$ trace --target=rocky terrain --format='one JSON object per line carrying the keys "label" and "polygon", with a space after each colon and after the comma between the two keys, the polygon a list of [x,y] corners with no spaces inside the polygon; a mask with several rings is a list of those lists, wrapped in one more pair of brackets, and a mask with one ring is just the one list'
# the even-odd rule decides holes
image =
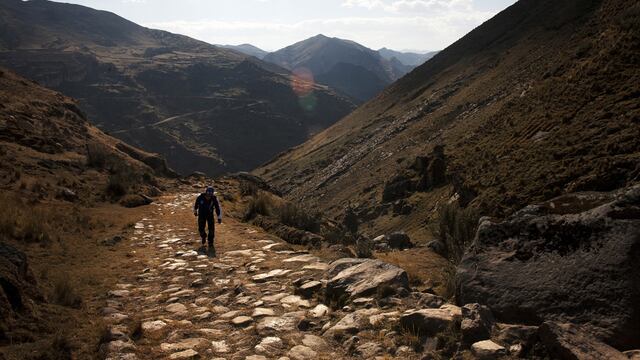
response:
{"label": "rocky terrain", "polygon": [[77,99],[80,107],[99,128],[135,146],[162,154],[176,171],[187,174],[198,170],[212,175],[228,172],[251,169],[286,149],[303,142],[311,135],[327,127],[354,109],[352,102],[326,88],[300,79],[286,70],[235,51],[220,48],[183,36],[145,28],[110,13],[75,5],[44,1],[8,0],[0,3],[0,16],[3,28],[0,32],[0,64],[10,68],[19,74]]}
{"label": "rocky terrain", "polygon": [[270,62],[296,72],[301,72],[314,79],[319,83],[324,84],[349,96],[359,103],[365,102],[375,96],[387,86],[407,73],[412,67],[404,64],[395,58],[387,59],[377,52],[352,41],[328,37],[321,34],[265,55],[263,59]]}
{"label": "rocky terrain", "polygon": [[[607,191],[638,182],[639,171],[638,80],[640,74],[638,63],[638,6],[635,2],[578,0],[562,2],[524,0],[513,5],[438,54],[335,125],[255,171],[291,199],[341,219],[350,207],[365,224],[364,228],[371,236],[404,227],[412,237],[428,240],[429,234],[424,231],[424,219],[432,217],[438,205],[453,199],[463,206],[469,205],[487,215],[503,216],[531,203],[571,192],[592,190]],[[402,217],[394,208],[406,208]]]}

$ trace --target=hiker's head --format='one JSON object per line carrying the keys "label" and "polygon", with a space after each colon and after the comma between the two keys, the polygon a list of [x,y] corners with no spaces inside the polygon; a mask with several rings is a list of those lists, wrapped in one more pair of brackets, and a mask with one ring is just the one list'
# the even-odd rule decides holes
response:
{"label": "hiker's head", "polygon": [[214,188],[210,186],[206,188],[205,194],[210,197],[214,195]]}

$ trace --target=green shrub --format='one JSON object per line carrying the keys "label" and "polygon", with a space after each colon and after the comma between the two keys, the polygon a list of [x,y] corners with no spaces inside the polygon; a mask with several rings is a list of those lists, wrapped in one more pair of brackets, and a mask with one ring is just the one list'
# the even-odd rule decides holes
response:
{"label": "green shrub", "polygon": [[273,207],[274,207],[273,200],[269,195],[263,192],[261,192],[251,198],[247,206],[244,216],[245,221],[253,219],[258,215],[268,216],[271,215]]}
{"label": "green shrub", "polygon": [[458,204],[446,204],[440,207],[439,212],[437,235],[444,244],[446,249],[447,258],[456,266],[461,260],[467,248],[475,236],[478,225],[479,216],[476,210],[471,208],[462,209]]}
{"label": "green shrub", "polygon": [[320,231],[321,223],[321,216],[319,212],[308,213],[302,206],[291,203],[284,203],[278,210],[279,219],[281,223],[299,229],[311,232],[317,233]]}

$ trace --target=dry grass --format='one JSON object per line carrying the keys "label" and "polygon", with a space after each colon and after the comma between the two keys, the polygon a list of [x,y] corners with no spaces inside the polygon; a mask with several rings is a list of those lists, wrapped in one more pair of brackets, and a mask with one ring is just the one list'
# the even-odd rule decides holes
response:
{"label": "dry grass", "polygon": [[320,231],[322,220],[321,214],[318,212],[310,212],[300,205],[289,202],[287,202],[278,207],[278,215],[279,219],[283,224],[303,230],[316,233]]}
{"label": "dry grass", "polygon": [[35,207],[16,196],[8,195],[0,195],[3,205],[0,209],[0,238],[13,239],[28,243],[40,243],[45,245],[49,244],[52,238],[51,234],[50,225],[53,215],[52,211]]}
{"label": "dry grass", "polygon": [[54,283],[53,294],[53,302],[59,305],[74,308],[80,308],[82,304],[82,298],[78,293],[76,287],[72,283],[68,276],[64,276],[58,277]]}
{"label": "dry grass", "polygon": [[275,206],[274,201],[270,195],[264,192],[259,192],[258,194],[252,197],[247,205],[244,215],[244,220],[247,221],[253,219],[258,215],[269,216],[273,213],[273,210]]}

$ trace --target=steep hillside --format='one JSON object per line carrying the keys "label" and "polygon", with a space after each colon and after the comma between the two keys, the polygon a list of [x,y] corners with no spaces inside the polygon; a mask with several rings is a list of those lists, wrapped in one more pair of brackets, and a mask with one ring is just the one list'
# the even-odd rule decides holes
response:
{"label": "steep hillside", "polygon": [[[80,358],[95,358],[95,348],[103,330],[94,309],[86,303],[117,282],[117,270],[129,266],[114,255],[124,256],[123,251],[111,248],[121,239],[121,232],[129,229],[130,215],[143,213],[150,198],[160,195],[160,189],[168,180],[163,177],[171,174],[163,159],[132,147],[106,135],[88,122],[73,100],[0,68],[0,220],[0,358],[12,352],[22,359],[48,359],[61,358],[73,348]],[[109,256],[103,256],[107,248]]]}
{"label": "steep hillside", "polygon": [[375,51],[351,41],[318,35],[264,56],[264,60],[294,71],[301,69],[307,69],[317,81],[350,96],[360,102],[366,101],[376,95],[388,85],[408,72],[410,68],[397,61],[388,61]]}
{"label": "steep hillside", "polygon": [[249,44],[241,44],[239,45],[218,45],[221,47],[235,50],[243,53],[247,55],[253,56],[259,59],[262,59],[269,53],[253,45]]}
{"label": "steep hillside", "polygon": [[216,47],[187,37],[141,27],[114,14],[74,5],[43,1],[8,0],[0,3],[0,63],[29,78],[79,100],[79,105],[99,128],[146,150],[163,154],[173,168],[182,173],[189,173],[197,170],[212,174],[253,168],[286,148],[299,144],[353,110],[352,102],[322,86],[304,85],[305,92],[295,92],[300,81],[286,70],[234,51]]}
{"label": "steep hillside", "polygon": [[416,67],[423,64],[425,62],[430,59],[438,53],[438,51],[433,51],[425,53],[421,53],[405,52],[397,51],[386,48],[382,48],[377,51],[382,57],[388,60],[395,58],[403,64],[412,67]]}
{"label": "steep hillside", "polygon": [[640,5],[633,1],[572,0],[563,2],[522,0],[491,19],[440,53],[332,127],[255,171],[277,186],[290,198],[339,218],[349,204],[372,235],[389,230],[404,228],[423,239],[429,237],[425,222],[440,202],[457,199],[464,206],[470,204],[488,215],[505,215],[522,206],[572,191],[616,189],[640,180],[640,87],[640,30]]}

